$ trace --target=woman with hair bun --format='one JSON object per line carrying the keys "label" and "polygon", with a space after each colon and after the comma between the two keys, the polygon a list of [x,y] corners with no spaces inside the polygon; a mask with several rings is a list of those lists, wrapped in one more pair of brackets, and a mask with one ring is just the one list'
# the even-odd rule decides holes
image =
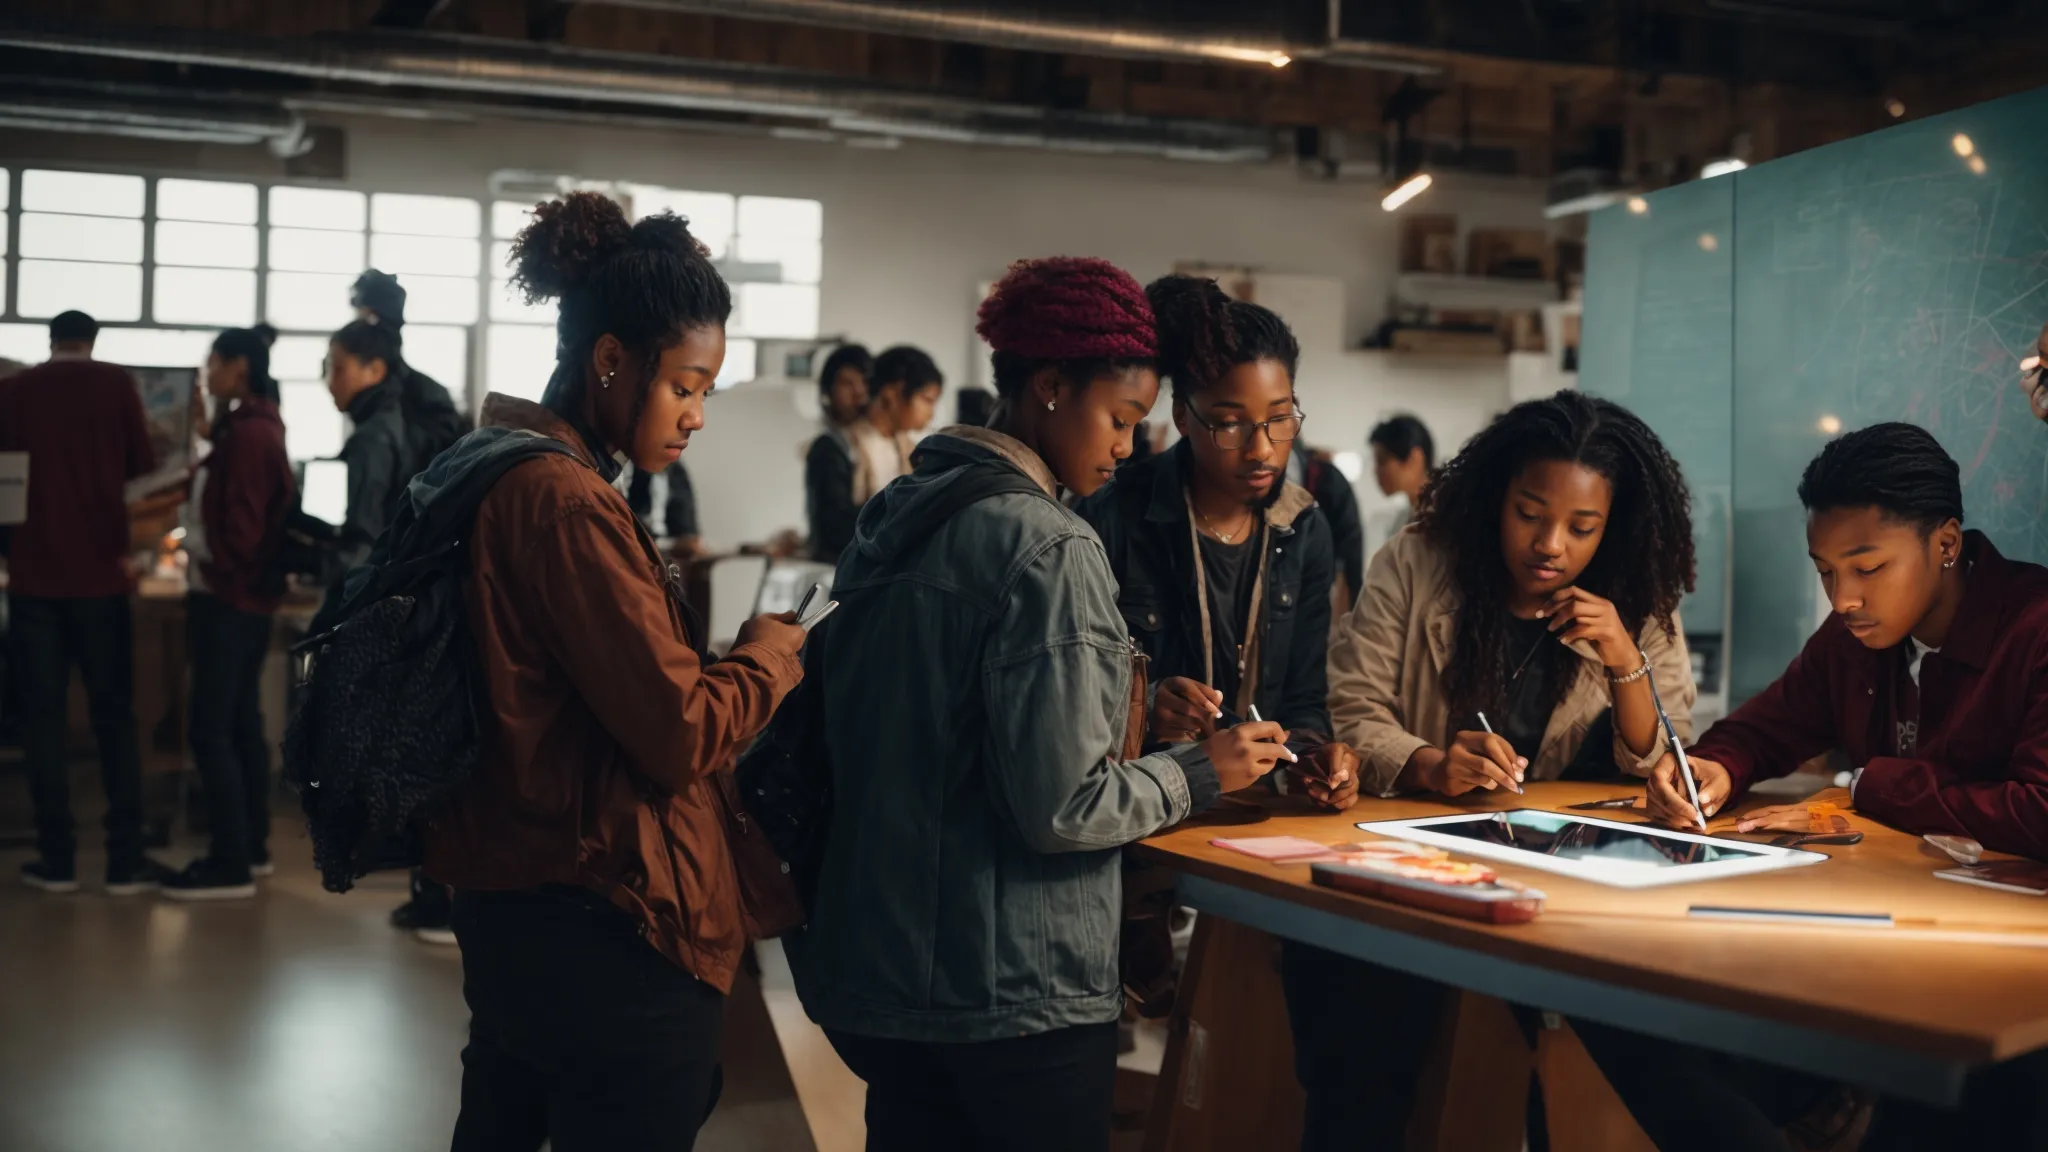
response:
{"label": "woman with hair bun", "polygon": [[684,221],[666,213],[631,222],[613,200],[582,191],[541,205],[512,247],[513,280],[531,300],[559,302],[557,365],[540,404],[495,394],[484,402],[482,426],[440,456],[407,497],[417,505],[453,488],[511,437],[548,436],[567,449],[515,462],[484,495],[469,536],[468,623],[491,714],[477,767],[427,834],[426,873],[456,890],[453,918],[472,1016],[455,1150],[553,1148],[560,1152],[688,1149],[715,1099],[722,1005],[747,941],[737,879],[726,842],[720,773],[801,677],[802,630],[787,616],[757,618],[743,626],[729,656],[714,663],[703,653],[704,630],[673,593],[674,578],[614,483],[624,460],[652,473],[673,464],[705,422],[703,404],[724,359],[730,293]]}
{"label": "woman with hair bun", "polygon": [[1132,746],[1133,657],[1106,557],[1092,530],[1058,501],[1062,491],[1085,497],[1108,481],[1158,394],[1156,324],[1140,285],[1103,260],[1061,258],[1015,264],[980,309],[979,331],[992,347],[998,406],[989,428],[953,427],[923,440],[910,473],[870,500],[839,563],[833,594],[843,605],[821,636],[821,711],[833,770],[834,808],[809,927],[789,945],[801,999],[851,1069],[866,1081],[869,1149],[1107,1149],[1122,991],[1119,987],[1120,849],[1251,783],[1287,754],[1278,724],[1254,724],[1148,756]]}
{"label": "woman with hair bun", "polygon": [[187,628],[191,673],[189,729],[194,761],[201,778],[208,811],[210,842],[208,853],[162,883],[165,897],[183,901],[254,897],[254,876],[272,871],[268,849],[270,766],[260,707],[260,674],[269,649],[273,617],[285,589],[280,556],[286,516],[297,500],[279,409],[279,387],[268,368],[274,328],[224,330],[214,341],[205,369],[205,386],[215,411],[209,434],[211,452],[192,474],[185,546],[190,558]]}

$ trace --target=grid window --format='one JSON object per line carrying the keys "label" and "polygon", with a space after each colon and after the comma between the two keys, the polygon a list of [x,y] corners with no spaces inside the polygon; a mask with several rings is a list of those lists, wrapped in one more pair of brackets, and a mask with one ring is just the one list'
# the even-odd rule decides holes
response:
{"label": "grid window", "polygon": [[410,325],[414,323],[470,325],[477,322],[480,307],[478,282],[474,275],[462,277],[407,275],[398,278],[407,293],[404,315],[410,332]]}
{"label": "grid window", "polygon": [[153,321],[161,323],[211,324],[226,327],[246,327],[254,322],[256,314],[256,274],[252,271],[231,269],[159,266],[154,270]]}
{"label": "grid window", "polygon": [[280,336],[271,347],[271,370],[273,377],[281,381],[321,382],[324,388],[325,362],[329,347],[328,339],[323,336]]}
{"label": "grid window", "polygon": [[555,334],[552,328],[533,325],[497,324],[489,329],[486,347],[486,386],[489,391],[536,401],[541,398],[555,367]]}
{"label": "grid window", "polygon": [[426,237],[379,233],[372,237],[370,249],[372,267],[403,277],[406,273],[475,277],[480,269],[480,242],[473,238]]}
{"label": "grid window", "polygon": [[71,309],[83,310],[103,322],[131,322],[141,320],[142,274],[141,266],[24,259],[18,263],[18,313],[25,318],[45,319]]}
{"label": "grid window", "polygon": [[288,456],[294,461],[338,456],[346,439],[347,429],[342,413],[337,409],[323,381],[293,381],[280,378],[280,415],[285,425]]}
{"label": "grid window", "polygon": [[145,180],[137,176],[43,170],[28,170],[23,173],[22,208],[26,211],[43,211],[96,216],[138,219],[144,214]]}
{"label": "grid window", "polygon": [[141,221],[80,215],[23,212],[20,217],[20,251],[26,257],[81,261],[140,264],[143,253],[143,226]]}
{"label": "grid window", "polygon": [[481,206],[476,200],[453,197],[378,193],[372,197],[370,224],[374,232],[419,236],[476,238],[481,231]]}
{"label": "grid window", "polygon": [[244,269],[255,269],[257,262],[257,230],[254,226],[163,220],[155,225],[154,262],[160,265]]}
{"label": "grid window", "polygon": [[256,225],[258,197],[255,185],[251,184],[165,178],[157,180],[156,219],[234,225]]}
{"label": "grid window", "polygon": [[267,278],[267,320],[279,329],[327,332],[339,329],[356,316],[349,300],[355,274],[321,274],[298,272],[272,272]]}
{"label": "grid window", "polygon": [[735,230],[735,198],[729,194],[687,191],[640,185],[627,185],[626,189],[631,197],[633,213],[637,219],[668,210],[689,221],[691,233],[705,244],[714,260],[724,259],[732,250],[732,240]]}
{"label": "grid window", "polygon": [[759,339],[811,339],[817,337],[819,308],[818,289],[812,285],[753,282],[738,284],[734,327],[743,335]]}
{"label": "grid window", "polygon": [[816,200],[747,196],[738,200],[738,232],[741,236],[758,235],[817,240],[822,238],[822,203]]}
{"label": "grid window", "polygon": [[307,228],[322,230],[363,232],[367,224],[367,199],[362,193],[342,190],[278,186],[269,190],[269,223],[275,227]]}
{"label": "grid window", "polygon": [[466,379],[469,350],[469,333],[465,327],[424,326],[408,323],[403,330],[403,355],[408,365],[437,380],[453,394],[459,396],[463,390],[462,382]]}
{"label": "grid window", "polygon": [[822,277],[822,241],[818,239],[777,234],[743,233],[738,237],[738,258],[745,263],[772,264],[779,267],[779,279],[785,283],[816,284]]}
{"label": "grid window", "polygon": [[46,325],[36,324],[12,323],[0,325],[0,356],[26,364],[35,364],[47,359],[50,352],[50,343]]}
{"label": "grid window", "polygon": [[758,346],[754,340],[742,338],[734,338],[727,341],[725,360],[714,382],[714,390],[723,390],[752,381],[758,374]]}
{"label": "grid window", "polygon": [[492,236],[499,240],[512,240],[531,221],[533,205],[516,201],[497,201],[492,204]]}
{"label": "grid window", "polygon": [[203,367],[210,354],[217,331],[209,329],[144,328],[103,328],[95,343],[94,354],[99,359],[133,367]]}
{"label": "grid window", "polygon": [[365,267],[365,238],[361,232],[320,231],[294,228],[273,227],[269,230],[268,265],[272,269],[300,272],[327,272],[357,274]]}

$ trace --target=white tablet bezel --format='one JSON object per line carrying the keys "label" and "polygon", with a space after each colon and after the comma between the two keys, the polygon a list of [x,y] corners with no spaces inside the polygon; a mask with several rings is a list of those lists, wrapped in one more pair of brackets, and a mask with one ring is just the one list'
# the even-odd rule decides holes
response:
{"label": "white tablet bezel", "polygon": [[[1830,858],[1822,853],[1676,831],[1656,826],[1605,820],[1583,814],[1533,808],[1466,813],[1444,814],[1398,820],[1357,823],[1357,829],[1382,836],[1441,848],[1460,854],[1567,876],[1616,888],[1641,889],[1769,872],[1815,864]],[[1429,826],[1487,820],[1510,811],[1527,811],[1601,827],[1619,829],[1691,843],[1712,843],[1758,853],[1755,857],[1663,867],[1625,868],[1597,861],[1567,859],[1517,848],[1435,833]]]}

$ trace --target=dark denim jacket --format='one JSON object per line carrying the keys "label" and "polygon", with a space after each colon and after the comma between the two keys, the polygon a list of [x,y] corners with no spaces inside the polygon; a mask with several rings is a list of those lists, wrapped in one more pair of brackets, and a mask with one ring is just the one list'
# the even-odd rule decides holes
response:
{"label": "dark denim jacket", "polygon": [[[1202,626],[1183,481],[1192,456],[1183,440],[1170,450],[1124,468],[1110,485],[1080,503],[1076,511],[1097,530],[1120,588],[1119,606],[1133,636],[1148,654],[1153,681],[1179,676],[1201,681],[1205,673]],[[1262,716],[1298,733],[1330,733],[1326,664],[1335,547],[1327,519],[1307,491],[1290,483],[1266,515],[1270,542],[1260,616],[1254,698]]]}
{"label": "dark denim jacket", "polygon": [[1113,1020],[1120,1012],[1121,847],[1176,823],[1218,795],[1215,771],[1198,745],[1122,762],[1133,653],[1116,605],[1116,586],[1099,542],[1083,521],[1052,500],[1011,493],[973,503],[914,548],[898,542],[964,465],[995,456],[1009,461],[1051,493],[1054,480],[1042,461],[1020,443],[990,430],[958,428],[925,440],[913,471],[867,503],[838,567],[832,595],[841,605],[825,634],[820,683],[836,796],[811,923],[788,944],[797,986],[808,1014],[823,1027],[883,1038],[969,1043]]}

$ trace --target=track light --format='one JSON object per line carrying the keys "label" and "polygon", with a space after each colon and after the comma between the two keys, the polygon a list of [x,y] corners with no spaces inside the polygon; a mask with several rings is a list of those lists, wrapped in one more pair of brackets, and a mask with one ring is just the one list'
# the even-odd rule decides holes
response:
{"label": "track light", "polygon": [[1394,212],[1427,190],[1433,184],[1433,178],[1428,172],[1420,172],[1411,176],[1387,193],[1382,200],[1382,209],[1387,212]]}

